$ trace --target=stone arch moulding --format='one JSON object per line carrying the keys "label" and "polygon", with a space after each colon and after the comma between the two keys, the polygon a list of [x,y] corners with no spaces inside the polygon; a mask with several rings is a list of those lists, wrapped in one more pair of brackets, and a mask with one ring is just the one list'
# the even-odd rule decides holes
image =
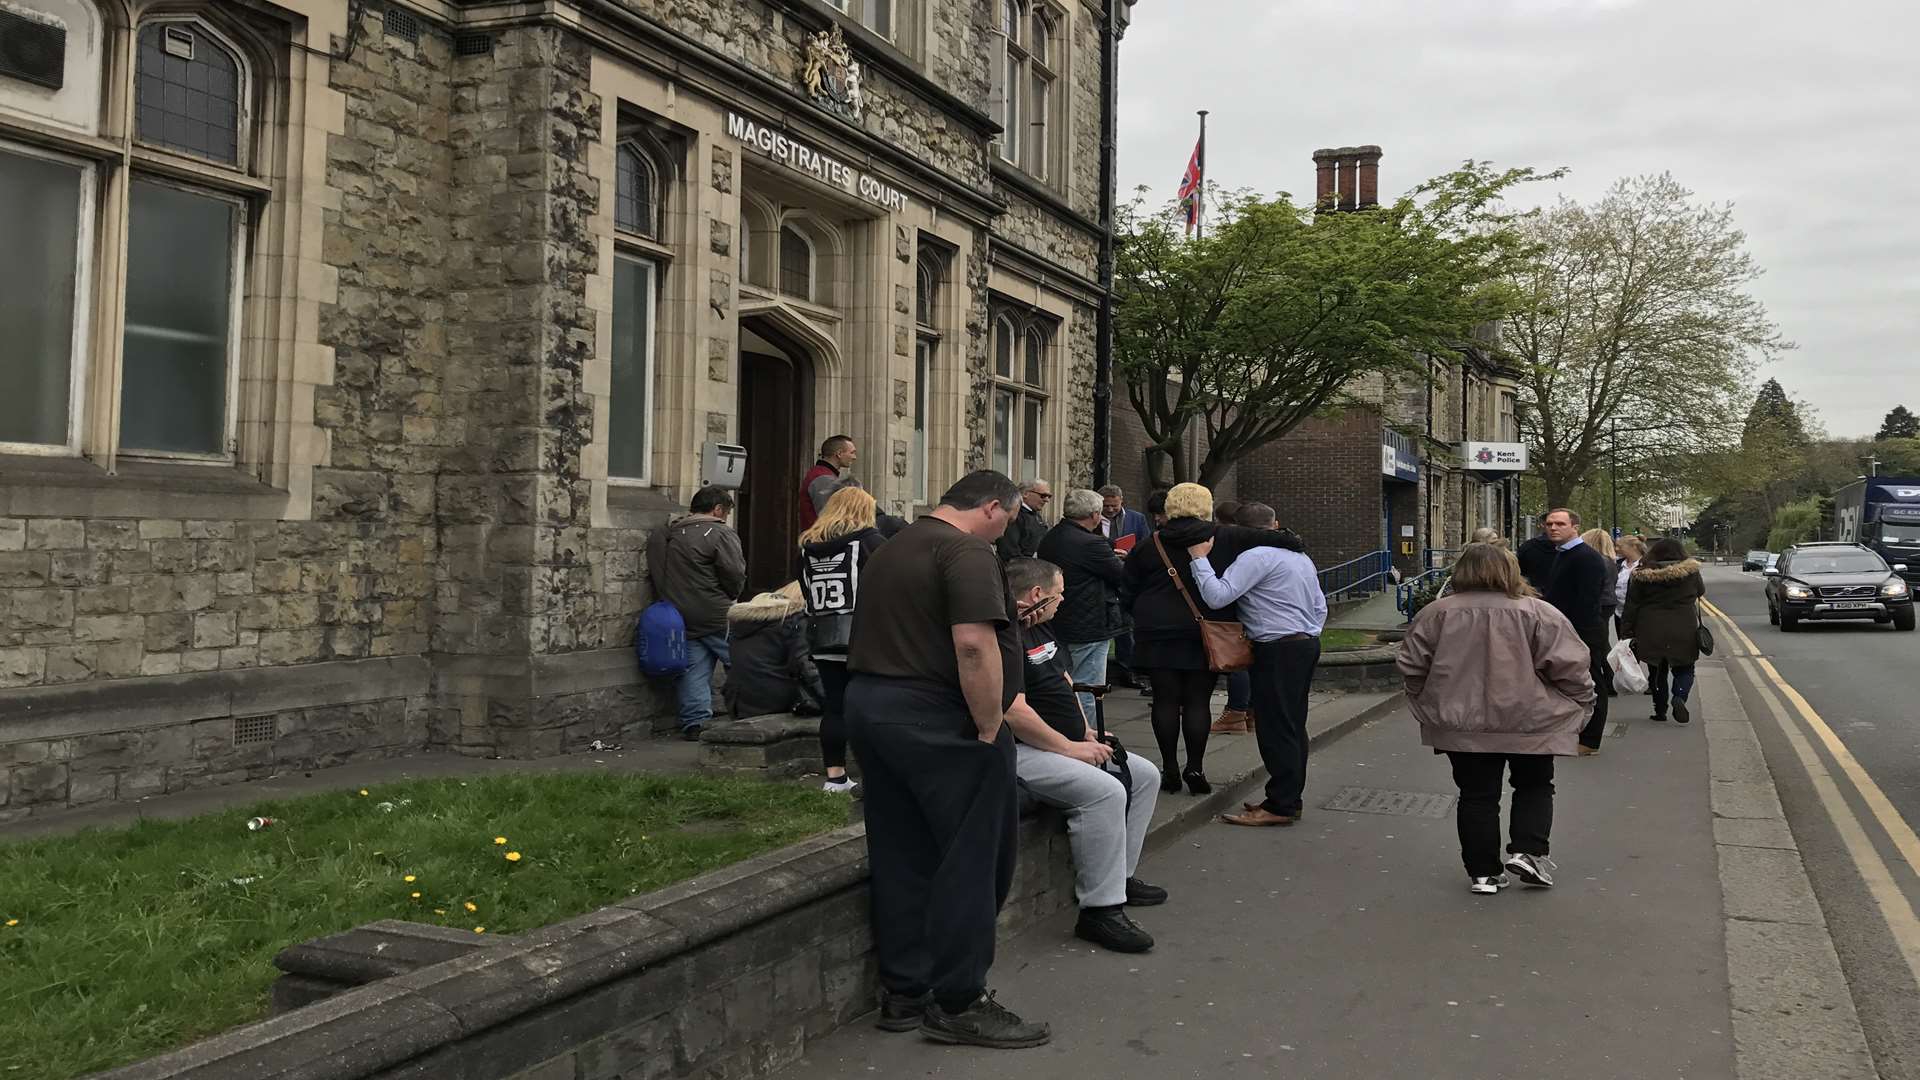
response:
{"label": "stone arch moulding", "polygon": [[756,320],[784,340],[778,343],[807,352],[814,362],[816,380],[848,373],[839,343],[813,321],[786,304],[778,301],[742,302],[737,311],[742,325],[749,320]]}

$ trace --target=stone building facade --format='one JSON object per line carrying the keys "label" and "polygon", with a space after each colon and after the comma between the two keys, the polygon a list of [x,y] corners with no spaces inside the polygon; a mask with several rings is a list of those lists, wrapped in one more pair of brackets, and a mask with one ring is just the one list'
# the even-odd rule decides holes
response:
{"label": "stone building facade", "polygon": [[0,67],[0,203],[28,209],[0,223],[9,298],[0,302],[0,818],[428,748],[535,757],[670,723],[665,690],[639,681],[630,652],[634,616],[649,600],[643,541],[699,487],[708,443],[746,448],[738,521],[757,587],[778,584],[789,564],[800,475],[825,435],[849,433],[861,448],[856,473],[890,510],[909,516],[975,466],[1084,484],[1091,473],[1105,39],[1124,29],[1131,0],[582,0],[537,7],[395,0],[0,0],[0,35],[21,63]]}

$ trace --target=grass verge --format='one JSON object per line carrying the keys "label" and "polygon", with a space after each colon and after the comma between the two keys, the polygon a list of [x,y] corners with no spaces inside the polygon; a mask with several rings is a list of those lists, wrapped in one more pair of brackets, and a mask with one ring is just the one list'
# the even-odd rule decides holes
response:
{"label": "grass verge", "polygon": [[1321,644],[1323,652],[1339,651],[1373,647],[1378,644],[1373,633],[1364,631],[1336,628],[1328,628],[1322,631]]}
{"label": "grass verge", "polygon": [[[710,778],[564,774],[428,780],[257,804],[179,821],[158,821],[0,846],[0,1075],[59,1080],[134,1061],[266,1015],[273,955],[286,946],[387,917],[493,934],[530,930],[840,826],[848,817],[845,799],[791,786]],[[251,833],[245,823],[255,816],[275,818],[273,826]]]}

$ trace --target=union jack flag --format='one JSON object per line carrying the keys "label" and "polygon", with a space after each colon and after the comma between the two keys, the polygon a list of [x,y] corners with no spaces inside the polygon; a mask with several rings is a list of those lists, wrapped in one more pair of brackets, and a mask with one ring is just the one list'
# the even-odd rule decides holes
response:
{"label": "union jack flag", "polygon": [[1179,203],[1185,217],[1186,234],[1190,237],[1201,224],[1204,174],[1204,136],[1201,141],[1197,142],[1178,189]]}

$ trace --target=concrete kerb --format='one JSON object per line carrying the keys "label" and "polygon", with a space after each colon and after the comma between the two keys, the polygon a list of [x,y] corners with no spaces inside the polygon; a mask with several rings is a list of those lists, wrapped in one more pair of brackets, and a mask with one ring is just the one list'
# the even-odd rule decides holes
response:
{"label": "concrete kerb", "polygon": [[1878,1076],[1831,935],[1809,880],[1757,738],[1724,663],[1703,663],[1699,668],[1699,698],[1708,746],[1717,861],[1720,876],[1737,1074],[1740,1080],[1767,1080],[1810,1077],[1869,1080]]}

